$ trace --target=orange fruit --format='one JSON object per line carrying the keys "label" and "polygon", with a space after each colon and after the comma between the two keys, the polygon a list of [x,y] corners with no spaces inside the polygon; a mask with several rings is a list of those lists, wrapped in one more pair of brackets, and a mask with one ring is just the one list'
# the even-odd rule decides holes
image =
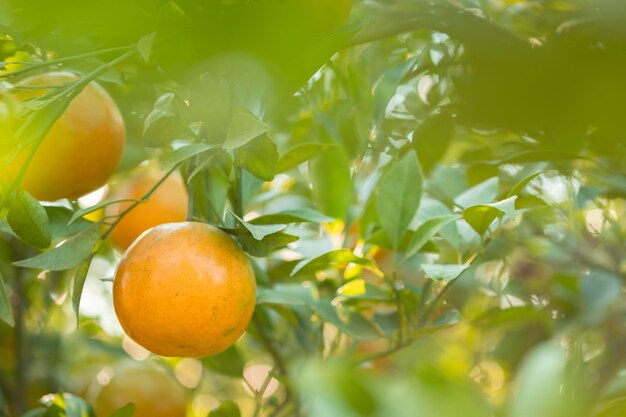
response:
{"label": "orange fruit", "polygon": [[[135,239],[145,231],[157,225],[184,221],[187,215],[188,203],[188,196],[182,177],[178,172],[174,172],[160,185],[147,201],[141,203],[128,212],[116,226],[110,234],[110,239],[114,246],[123,251],[127,249]],[[132,178],[121,182],[115,186],[108,199],[113,200],[120,200],[124,199],[137,200],[141,199],[149,190],[155,186],[165,173],[154,168],[140,173]],[[133,204],[131,201],[109,205],[106,209],[106,216],[117,216]]]}
{"label": "orange fruit", "polygon": [[159,225],[145,232],[128,249],[122,258],[116,271],[113,287],[113,298],[115,310],[121,325],[129,337],[142,346],[156,354],[164,356],[204,357],[221,352],[236,342],[244,332],[251,318],[255,305],[255,278],[253,270],[244,252],[229,235],[217,228],[207,224],[195,222],[182,222]]}
{"label": "orange fruit", "polygon": [[[99,84],[91,82],[73,100],[66,110],[54,124],[36,152],[26,171],[21,187],[39,200],[52,201],[65,198],[74,199],[93,191],[104,185],[117,167],[121,159],[125,143],[125,128],[121,113],[112,99]],[[20,85],[25,86],[60,86],[79,79],[75,75],[65,72],[51,72],[26,78]],[[7,171],[9,180],[15,178],[31,150],[27,148],[10,163]],[[45,93],[47,89],[39,89],[27,94],[18,94],[22,100]]]}
{"label": "orange fruit", "polygon": [[186,417],[186,397],[183,389],[175,380],[166,373],[153,368],[133,366],[121,369],[115,372],[109,383],[101,388],[93,403],[97,417],[108,417],[115,411],[130,403],[136,405],[134,417]]}

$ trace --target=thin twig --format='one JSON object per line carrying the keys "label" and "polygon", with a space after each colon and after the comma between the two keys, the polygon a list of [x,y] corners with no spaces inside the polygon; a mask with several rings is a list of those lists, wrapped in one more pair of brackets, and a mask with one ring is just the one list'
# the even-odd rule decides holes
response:
{"label": "thin twig", "polygon": [[256,390],[255,397],[255,410],[252,417],[259,417],[263,404],[263,398],[268,387],[270,383],[274,376],[275,368],[272,368],[268,373],[265,378],[261,386],[257,392]]}
{"label": "thin twig", "polygon": [[4,78],[17,77],[36,70],[39,69],[61,64],[82,59],[105,54],[124,51],[128,51],[136,45],[128,45],[128,46],[109,48],[85,53],[43,62],[31,64],[27,67],[14,71],[3,74],[0,74],[0,78]]}
{"label": "thin twig", "polygon": [[127,214],[140,204],[148,200],[150,196],[154,193],[173,172],[178,169],[179,163],[172,168],[156,183],[139,199],[137,200],[118,215],[117,218],[103,234],[101,238],[103,242]]}
{"label": "thin twig", "polygon": [[[439,292],[435,298],[430,304],[428,308],[424,314],[421,320],[421,324],[426,324],[437,306],[449,290],[454,284],[454,283],[458,281],[459,277],[457,277],[447,283],[443,289]],[[478,256],[478,253],[474,253],[464,264],[469,266],[473,260]]]}

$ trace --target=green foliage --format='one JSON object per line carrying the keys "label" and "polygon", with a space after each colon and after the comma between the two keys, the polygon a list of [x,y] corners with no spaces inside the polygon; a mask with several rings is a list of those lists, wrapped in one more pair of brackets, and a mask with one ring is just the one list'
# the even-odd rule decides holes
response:
{"label": "green foliage", "polygon": [[323,152],[309,162],[309,168],[312,185],[313,198],[317,206],[323,213],[328,215],[337,219],[343,219],[347,214],[352,198],[352,182],[349,164],[351,164],[344,150],[339,148],[335,149],[331,148]]}
{"label": "green foliage", "polygon": [[12,311],[5,284],[1,274],[0,275],[0,319],[10,326],[13,327],[15,323]]}
{"label": "green foliage", "polygon": [[208,417],[240,417],[241,415],[239,408],[235,402],[228,401],[223,402],[216,408],[209,413]]}
{"label": "green foliage", "polygon": [[398,247],[401,239],[418,209],[422,193],[422,177],[415,152],[410,152],[394,165],[382,177],[379,185],[380,189],[377,196],[377,211],[381,224],[391,241],[394,248]]}
{"label": "green foliage", "polygon": [[32,246],[45,249],[51,244],[51,235],[49,229],[49,220],[45,210],[36,199],[26,192],[19,191],[10,209],[7,214],[7,221],[14,233],[24,242]]}
{"label": "green foliage", "polygon": [[[622,111],[626,94],[625,7],[617,0],[579,2],[493,1],[355,1],[349,21],[331,17],[339,1],[241,1],[151,0],[95,2],[0,0],[0,115],[19,110],[13,127],[0,118],[0,161],[4,164],[39,142],[86,83],[96,78],[112,95],[124,114],[128,135],[126,155],[112,183],[146,161],[183,176],[189,195],[189,219],[210,223],[231,234],[251,258],[257,279],[257,307],[246,336],[222,354],[198,360],[160,359],[139,350],[110,327],[110,277],[119,258],[106,239],[121,217],[90,219],[115,201],[106,198],[40,203],[20,188],[20,178],[8,185],[0,177],[0,400],[0,412],[11,415],[91,416],[88,406],[75,396],[57,394],[38,405],[29,397],[77,389],[81,369],[95,369],[89,381],[106,381],[111,367],[129,356],[170,370],[188,388],[191,416],[477,416],[622,416],[624,393],[624,277],[626,253],[626,168]],[[17,101],[23,76],[53,69],[75,72],[80,80],[34,99]],[[118,417],[134,414],[130,405],[113,414]],[[70,334],[75,313],[79,327]],[[89,387],[89,402],[98,388]]]}
{"label": "green foliage", "polygon": [[99,238],[100,234],[100,230],[99,225],[94,225],[83,230],[70,238],[60,245],[48,251],[28,259],[17,261],[13,263],[16,267],[42,269],[53,271],[60,271],[69,269],[76,266],[86,258],[90,254]]}

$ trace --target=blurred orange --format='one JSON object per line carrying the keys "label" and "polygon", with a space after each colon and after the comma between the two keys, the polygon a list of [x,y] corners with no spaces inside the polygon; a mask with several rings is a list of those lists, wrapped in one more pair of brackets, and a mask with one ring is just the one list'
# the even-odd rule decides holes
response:
{"label": "blurred orange", "polygon": [[[73,100],[65,111],[52,127],[36,152],[26,171],[21,187],[39,200],[52,201],[65,198],[74,199],[93,191],[104,185],[117,167],[121,159],[125,144],[125,128],[121,113],[115,103],[103,88],[94,81],[85,87]],[[77,76],[67,72],[52,72],[26,78],[19,85],[23,87],[50,86],[61,86],[77,80]],[[7,180],[14,180],[27,159],[30,151],[27,146],[7,167]],[[50,89],[43,88],[21,93],[18,97],[22,100],[45,94]]]}
{"label": "blurred orange", "polygon": [[[119,222],[110,235],[110,239],[114,246],[122,251],[126,250],[143,232],[155,226],[165,223],[170,223],[184,221],[186,217],[188,208],[188,195],[182,177],[178,172],[174,172],[160,185],[147,201],[141,203],[135,207]],[[140,200],[166,173],[153,168],[149,168],[133,177],[117,184],[107,199],[113,200],[124,199]],[[106,216],[118,216],[132,204],[130,201],[111,205],[106,208]]]}
{"label": "blurred orange", "polygon": [[97,417],[107,417],[117,410],[130,403],[134,404],[136,408],[134,417],[184,417],[186,413],[186,396],[182,387],[176,382],[174,378],[162,371],[145,366],[132,366],[119,369],[114,373],[110,381],[100,389],[93,403]]}

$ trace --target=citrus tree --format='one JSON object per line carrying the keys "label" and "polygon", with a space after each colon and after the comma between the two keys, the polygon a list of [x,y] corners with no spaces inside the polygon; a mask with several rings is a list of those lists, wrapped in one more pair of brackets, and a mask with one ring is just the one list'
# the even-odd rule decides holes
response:
{"label": "citrus tree", "polygon": [[626,93],[626,7],[618,0],[128,0],[92,1],[0,0],[0,351],[0,414],[8,416],[191,417],[275,416],[606,417],[626,414],[624,274],[626,254],[626,153],[622,111]]}

